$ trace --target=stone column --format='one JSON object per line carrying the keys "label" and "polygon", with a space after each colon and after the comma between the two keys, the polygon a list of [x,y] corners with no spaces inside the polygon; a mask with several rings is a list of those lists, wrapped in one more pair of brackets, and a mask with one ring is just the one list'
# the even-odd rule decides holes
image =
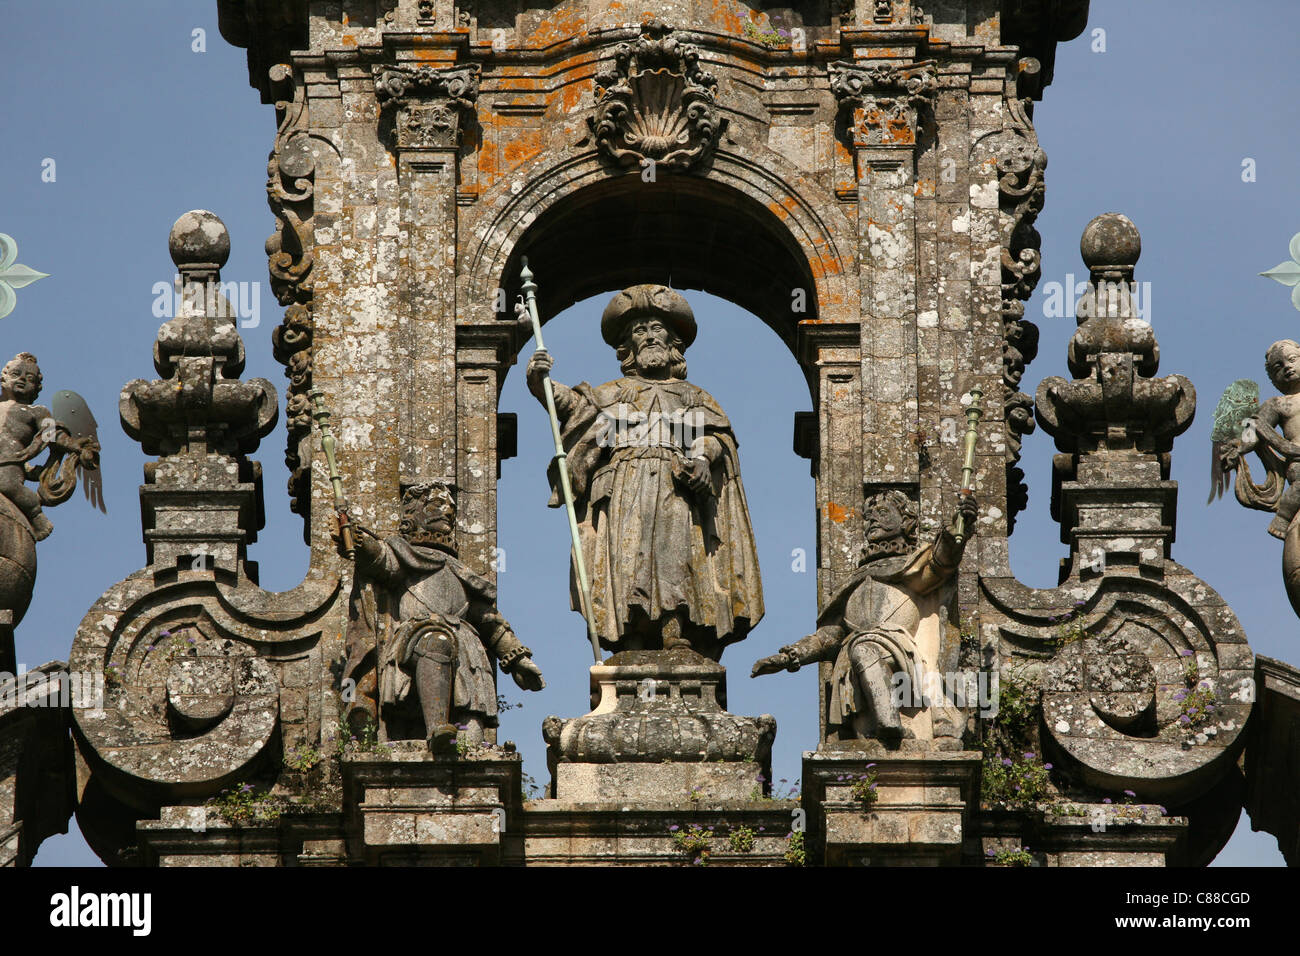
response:
{"label": "stone column", "polygon": [[406,234],[400,284],[402,291],[397,333],[399,350],[406,358],[398,374],[400,475],[402,485],[457,475],[456,271],[457,253],[457,154],[463,117],[472,114],[478,86],[478,66],[438,67],[399,65],[376,69],[375,92],[382,109],[380,130],[388,135],[396,164],[400,231]]}

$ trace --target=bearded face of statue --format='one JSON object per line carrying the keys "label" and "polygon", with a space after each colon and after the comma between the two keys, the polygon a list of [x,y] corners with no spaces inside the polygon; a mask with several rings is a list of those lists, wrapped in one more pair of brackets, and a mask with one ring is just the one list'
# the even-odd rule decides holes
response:
{"label": "bearded face of statue", "polygon": [[882,555],[907,553],[913,547],[916,533],[917,518],[914,506],[899,494],[889,492],[868,498],[864,511],[866,544],[865,552],[868,559]]}
{"label": "bearded face of statue", "polygon": [[644,378],[657,379],[674,378],[685,379],[686,366],[681,348],[681,340],[666,323],[654,316],[633,321],[628,327],[623,347],[619,349],[619,356],[624,374],[635,374]]}
{"label": "bearded face of statue", "polygon": [[399,532],[410,544],[450,548],[455,519],[455,504],[449,489],[443,485],[436,484],[431,486],[418,486],[407,491],[404,502],[402,515],[399,525]]}

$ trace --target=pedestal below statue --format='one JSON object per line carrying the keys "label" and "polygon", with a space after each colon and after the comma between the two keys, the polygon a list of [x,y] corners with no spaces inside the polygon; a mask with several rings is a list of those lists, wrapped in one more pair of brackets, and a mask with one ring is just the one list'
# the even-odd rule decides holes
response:
{"label": "pedestal below statue", "polygon": [[667,651],[625,651],[591,668],[592,712],[566,721],[551,716],[543,723],[554,797],[564,801],[595,802],[639,799],[749,800],[768,793],[772,744],[777,730],[773,716],[743,717],[726,712],[725,668],[692,651],[679,649]]}
{"label": "pedestal below statue", "polygon": [[808,812],[812,858],[829,866],[896,865],[957,865],[962,861],[963,845],[973,812],[977,809],[982,753],[969,751],[887,752],[881,748],[861,747],[805,753],[803,771],[803,805]]}

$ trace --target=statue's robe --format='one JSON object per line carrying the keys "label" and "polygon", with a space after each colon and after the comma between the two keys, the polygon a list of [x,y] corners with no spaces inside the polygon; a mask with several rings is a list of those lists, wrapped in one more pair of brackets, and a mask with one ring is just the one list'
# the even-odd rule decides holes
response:
{"label": "statue's robe", "polygon": [[[586,383],[555,391],[577,509],[584,557],[590,580],[595,623],[602,645],[617,651],[635,607],[653,622],[667,612],[684,609],[687,619],[683,634],[695,646],[721,647],[742,639],[764,614],[757,553],[741,478],[735,437],[725,413],[707,392],[683,380],[655,381],[627,377],[594,388]],[[711,459],[710,490],[696,495],[674,478],[674,469],[698,454]],[[552,463],[549,475],[553,492],[549,506],[563,506],[557,467]],[[581,610],[576,574],[571,574],[571,607]]]}
{"label": "statue's robe", "polygon": [[[344,678],[355,681],[356,697],[347,710],[350,723],[353,711],[360,710],[377,722],[381,714],[387,718],[394,708],[405,708],[412,693],[413,656],[418,638],[403,623],[422,620],[437,621],[456,636],[458,655],[454,679],[452,710],[454,717],[477,716],[487,728],[497,726],[497,701],[494,668],[489,652],[499,658],[518,647],[518,641],[497,609],[495,587],[451,555],[435,548],[412,545],[400,536],[391,536],[371,554],[368,549],[358,549],[358,575],[350,606]],[[419,720],[412,712],[406,719]]]}
{"label": "statue's robe", "polygon": [[921,706],[933,694],[942,692],[938,660],[943,633],[956,588],[961,549],[945,529],[933,543],[902,556],[876,559],[858,567],[850,579],[833,595],[819,615],[817,632],[787,649],[803,662],[834,661],[827,693],[827,739],[852,739],[863,736],[865,701],[856,700],[859,693],[849,654],[858,641],[875,645],[896,674],[906,675],[908,693],[901,711],[904,728],[911,729],[917,739],[933,739],[937,722],[945,736],[957,732],[951,725],[958,715],[943,699],[937,700],[940,720],[935,722],[931,707]]}

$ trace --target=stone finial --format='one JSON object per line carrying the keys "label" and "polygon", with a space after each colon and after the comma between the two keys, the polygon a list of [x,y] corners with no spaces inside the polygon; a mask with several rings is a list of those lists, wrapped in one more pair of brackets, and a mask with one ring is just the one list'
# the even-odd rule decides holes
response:
{"label": "stone finial", "polygon": [[1141,247],[1139,232],[1128,218],[1115,212],[1096,217],[1084,230],[1080,248],[1091,273],[1089,285],[1077,306],[1078,327],[1068,346],[1068,366],[1074,382],[1053,376],[1040,383],[1036,401],[1037,419],[1061,451],[1077,454],[1129,450],[1159,454],[1169,452],[1173,439],[1190,425],[1195,408],[1195,391],[1190,381],[1178,375],[1155,380],[1160,355],[1153,328],[1137,314],[1132,278]]}
{"label": "stone finial", "polygon": [[230,251],[230,240],[228,231],[222,220],[212,212],[205,210],[191,210],[180,216],[172,226],[168,241],[170,255],[184,280],[195,281],[208,274],[216,274],[227,262]]}
{"label": "stone finial", "polygon": [[174,566],[177,559],[198,554],[211,556],[217,566],[233,571],[243,559],[243,549],[261,525],[260,470],[245,458],[278,421],[278,397],[274,386],[264,379],[238,380],[244,366],[244,349],[231,306],[220,293],[220,267],[229,256],[229,236],[223,222],[211,212],[196,209],[179,217],[168,238],[172,257],[181,273],[179,284],[184,297],[176,316],[161,325],[154,347],[154,364],[161,378],[128,382],[121,394],[119,409],[123,430],[161,460],[146,467],[146,487],[142,492],[151,562]]}
{"label": "stone finial", "polygon": [[1131,279],[1141,252],[1141,238],[1136,226],[1129,218],[1119,213],[1106,213],[1096,217],[1088,223],[1083,232],[1080,243],[1081,256],[1089,268],[1093,282],[1106,280]]}

